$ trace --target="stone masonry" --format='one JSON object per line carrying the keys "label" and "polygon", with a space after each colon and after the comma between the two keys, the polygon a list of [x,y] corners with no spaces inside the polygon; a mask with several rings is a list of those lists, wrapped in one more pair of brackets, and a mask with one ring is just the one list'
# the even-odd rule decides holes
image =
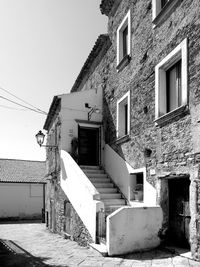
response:
{"label": "stone masonry", "polygon": [[[109,12],[108,32],[112,45],[107,54],[108,65],[106,81],[104,92],[104,125],[106,142],[112,146],[125,160],[135,168],[147,167],[147,178],[150,183],[158,189],[158,204],[161,204],[164,213],[164,217],[167,221],[167,201],[163,194],[166,193],[165,177],[170,176],[181,176],[188,175],[191,181],[190,190],[190,210],[191,214],[190,233],[190,241],[192,254],[196,258],[200,258],[199,247],[199,206],[197,200],[199,197],[199,176],[198,169],[199,164],[200,142],[199,132],[200,128],[198,122],[200,115],[200,96],[199,91],[200,80],[198,75],[200,68],[200,19],[199,15],[200,10],[199,1],[179,1],[168,17],[155,27],[153,27],[152,20],[152,4],[150,0],[144,1],[122,0],[115,13]],[[162,125],[156,127],[155,120],[155,66],[177,46],[187,37],[188,42],[188,71],[189,103],[188,108],[184,113]],[[131,60],[128,65],[118,72],[116,68],[117,43],[116,36],[117,29],[129,9],[131,12]],[[131,122],[129,139],[119,144],[116,141],[116,103],[129,90],[131,94]],[[147,159],[144,154],[145,147],[152,150],[151,156]],[[155,175],[150,175],[151,169],[155,170]]]}
{"label": "stone masonry", "polygon": [[[162,206],[164,216],[163,227],[168,223],[168,178],[189,177],[190,181],[190,212],[191,216],[190,229],[190,244],[193,257],[200,260],[200,178],[199,174],[200,152],[200,123],[197,123],[200,119],[200,79],[199,75],[200,67],[200,9],[199,0],[179,0],[167,17],[154,28],[152,21],[152,0],[121,0],[115,5],[114,1],[102,1],[101,12],[108,16],[108,35],[110,44],[106,46],[100,58],[95,55],[85,70],[83,66],[84,75],[79,77],[79,81],[73,88],[73,92],[77,91],[103,88],[104,92],[103,122],[104,140],[108,144],[135,169],[145,167],[147,172],[147,179],[157,190],[157,203]],[[159,125],[155,124],[155,66],[182,42],[187,37],[188,57],[188,105],[181,114]],[[131,14],[131,61],[119,72],[116,67],[117,63],[117,29],[125,16],[129,9]],[[130,90],[131,103],[130,126],[130,134],[125,141],[118,142],[116,134],[117,101]],[[68,215],[73,212],[65,197],[61,197],[58,205],[54,210],[59,214],[60,221],[56,223],[60,233],[63,228],[64,205],[68,207]],[[57,178],[53,183],[51,178],[51,184],[55,195],[56,188],[60,191]],[[150,149],[152,152],[149,158],[145,156],[145,149]],[[52,212],[49,203],[48,212]],[[68,220],[66,227],[70,228]],[[52,200],[57,199],[52,195]],[[52,150],[50,158],[53,154]]]}
{"label": "stone masonry", "polygon": [[[69,238],[77,243],[82,246],[87,246],[92,240],[90,235],[77,213],[67,198],[60,185],[60,160],[59,149],[51,148],[47,148],[47,178],[46,203],[46,224],[50,231],[57,233],[61,235],[65,238]],[[48,136],[47,145],[56,145],[59,147],[61,139],[61,124],[59,116],[55,116],[52,122],[52,124],[48,132]]]}

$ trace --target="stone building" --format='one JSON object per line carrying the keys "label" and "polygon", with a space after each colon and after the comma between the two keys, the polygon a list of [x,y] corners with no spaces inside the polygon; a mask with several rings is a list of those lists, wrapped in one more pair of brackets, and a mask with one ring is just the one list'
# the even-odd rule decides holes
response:
{"label": "stone building", "polygon": [[100,7],[101,12],[108,17],[108,34],[100,36],[85,63],[70,93],[54,97],[44,128],[48,131],[49,144],[58,142],[59,150],[47,152],[49,164],[49,197],[47,203],[47,209],[51,223],[50,227],[77,240],[100,243],[104,242],[110,256],[158,246],[160,242],[175,243],[175,245],[188,247],[195,259],[200,259],[200,207],[199,203],[200,193],[199,165],[200,159],[200,140],[199,136],[200,126],[200,92],[199,88],[200,52],[200,6],[198,0],[116,0],[102,0]]}

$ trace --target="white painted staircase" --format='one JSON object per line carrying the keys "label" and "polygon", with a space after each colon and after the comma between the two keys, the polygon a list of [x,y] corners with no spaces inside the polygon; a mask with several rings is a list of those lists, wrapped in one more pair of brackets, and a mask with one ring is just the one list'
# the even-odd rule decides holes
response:
{"label": "white painted staircase", "polygon": [[107,216],[119,208],[124,206],[126,205],[126,201],[123,197],[119,190],[113,182],[106,173],[104,169],[102,167],[98,166],[80,166],[83,171],[94,186],[99,193],[100,195],[100,201],[104,202],[105,211],[98,213],[97,220],[97,229],[96,242],[89,245],[93,248],[98,251],[103,255],[105,256],[109,253],[107,253],[106,240],[106,220]]}
{"label": "white painted staircase", "polygon": [[125,205],[126,205],[126,201],[115,185],[111,180],[102,167],[98,166],[80,166],[81,168],[100,194],[100,200],[104,203],[105,207],[105,212],[106,216],[108,215],[117,209]]}

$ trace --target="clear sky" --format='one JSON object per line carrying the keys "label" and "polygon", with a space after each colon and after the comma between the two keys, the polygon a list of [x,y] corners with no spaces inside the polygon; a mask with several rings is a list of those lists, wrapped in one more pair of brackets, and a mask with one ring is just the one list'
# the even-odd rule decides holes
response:
{"label": "clear sky", "polygon": [[[107,29],[107,17],[101,14],[99,7],[101,0],[0,0],[0,88],[4,88],[16,96],[45,111],[48,111],[54,95],[68,93],[72,86],[93,46],[99,34],[106,33]],[[35,139],[35,135],[43,126],[47,116],[26,110],[5,100],[0,98],[0,119],[1,123],[0,140],[0,158],[5,158],[35,160],[45,160],[45,149],[38,146]],[[25,105],[21,102],[1,89],[0,90],[0,95]]]}

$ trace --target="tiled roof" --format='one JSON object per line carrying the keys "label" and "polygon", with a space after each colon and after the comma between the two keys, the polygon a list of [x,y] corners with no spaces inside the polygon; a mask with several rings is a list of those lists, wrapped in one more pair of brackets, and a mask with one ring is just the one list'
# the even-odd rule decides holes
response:
{"label": "tiled roof", "polygon": [[111,45],[111,43],[108,34],[101,34],[96,41],[94,46],[88,57],[83,66],[73,86],[71,90],[71,92],[75,92],[80,90],[79,86],[80,86],[86,76],[88,76],[92,70],[96,69],[95,68],[99,63]]}
{"label": "tiled roof", "polygon": [[45,123],[43,127],[43,129],[47,130],[48,131],[51,125],[52,121],[56,114],[57,109],[60,108],[60,100],[59,96],[54,96],[53,100],[48,113]]}
{"label": "tiled roof", "polygon": [[46,170],[44,161],[30,161],[26,160],[8,159],[0,159],[0,182],[18,182],[22,183],[26,182],[31,183],[46,183],[45,178],[45,170]]}

